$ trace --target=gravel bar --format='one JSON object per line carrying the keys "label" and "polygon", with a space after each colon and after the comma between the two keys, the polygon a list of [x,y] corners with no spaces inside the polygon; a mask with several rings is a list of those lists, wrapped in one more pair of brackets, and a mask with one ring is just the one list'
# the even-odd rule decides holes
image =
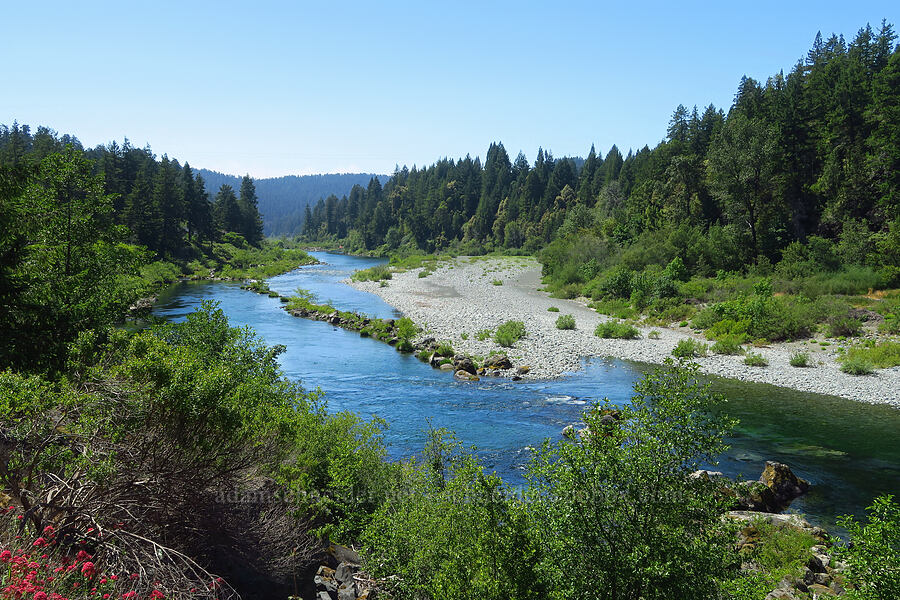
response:
{"label": "gravel bar", "polygon": [[[540,265],[531,257],[460,257],[440,264],[426,277],[419,277],[420,268],[394,274],[386,288],[375,282],[346,282],[356,288],[376,294],[426,330],[422,336],[451,341],[456,352],[486,356],[493,350],[505,351],[516,365],[529,365],[528,378],[554,378],[580,370],[583,357],[601,356],[661,365],[680,339],[694,336],[688,328],[640,327],[641,338],[633,340],[600,339],[593,334],[596,324],[609,318],[587,307],[585,301],[557,299],[540,290]],[[743,363],[744,356],[713,355],[696,359],[704,373],[740,380],[766,383],[798,390],[843,397],[873,404],[888,404],[900,409],[900,367],[877,370],[875,375],[853,376],[841,372],[835,358],[835,345],[819,350],[815,344],[790,343],[751,349],[769,361],[768,367],[751,367]],[[493,329],[507,320],[523,321],[528,335],[509,349],[500,348],[491,338],[479,342],[475,336],[480,330]],[[801,368],[789,366],[790,355],[799,349],[809,352],[813,367]],[[572,314],[576,322],[576,330],[558,330],[554,324],[560,314]],[[647,337],[651,331],[659,332],[657,340]],[[559,313],[547,311],[550,306],[559,307]]]}

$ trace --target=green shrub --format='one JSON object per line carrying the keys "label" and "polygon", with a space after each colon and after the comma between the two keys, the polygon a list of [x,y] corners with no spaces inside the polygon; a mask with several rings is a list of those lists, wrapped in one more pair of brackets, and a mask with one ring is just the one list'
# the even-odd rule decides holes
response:
{"label": "green shrub", "polygon": [[874,365],[870,362],[859,356],[852,356],[846,355],[841,360],[841,371],[853,375],[871,375],[874,371]]}
{"label": "green shrub", "polygon": [[869,363],[878,368],[888,368],[896,366],[900,366],[900,342],[886,341],[877,344],[873,341],[868,341],[864,344],[851,347],[846,353],[845,358],[864,361]]}
{"label": "green shrub", "polygon": [[425,278],[432,274],[432,271],[430,271],[426,269],[423,269],[418,272],[418,278]]}
{"label": "green shrub", "polygon": [[855,600],[876,600],[900,597],[900,504],[895,502],[892,495],[882,495],[875,499],[874,503],[867,508],[867,522],[858,522],[851,516],[844,516],[837,522],[849,533],[850,543],[837,548],[837,558],[847,565],[846,577],[855,589],[851,592]]}
{"label": "green shrub", "polygon": [[396,321],[397,336],[402,339],[409,340],[415,337],[419,333],[419,329],[412,320],[407,317],[402,317]]}
{"label": "green shrub", "polygon": [[494,279],[493,281],[492,279],[492,285],[497,286],[501,286],[503,285],[503,281],[498,279]]}
{"label": "green shrub", "polygon": [[547,309],[548,312],[557,312],[557,314],[560,310],[558,307],[552,306]]}
{"label": "green shrub", "polygon": [[794,367],[802,368],[811,366],[810,363],[810,357],[808,353],[800,351],[795,351],[791,356],[789,360],[789,364]]}
{"label": "green shrub", "polygon": [[691,327],[695,329],[702,330],[708,329],[721,320],[717,312],[711,308],[707,307],[698,312],[691,321]]}
{"label": "green shrub", "polygon": [[455,351],[452,345],[449,341],[445,341],[440,343],[435,350],[435,354],[442,357],[451,357],[455,356]]}
{"label": "green shrub", "polygon": [[504,347],[511,347],[520,339],[526,335],[525,327],[523,321],[514,321],[510,320],[500,325],[497,329],[494,335],[494,339],[496,343]]}
{"label": "green shrub", "polygon": [[574,330],[576,325],[575,320],[573,315],[566,314],[558,317],[556,321],[556,325],[557,329],[564,330]]}
{"label": "green shrub", "polygon": [[607,299],[592,302],[590,306],[595,309],[598,313],[614,317],[618,319],[631,319],[638,315],[638,311],[631,306],[630,301],[621,299]]}
{"label": "green shrub", "polygon": [[760,367],[764,367],[768,365],[768,361],[760,354],[751,352],[749,352],[744,360],[744,364],[749,366]]}
{"label": "green shrub", "polygon": [[672,351],[672,355],[678,358],[682,358],[686,359],[706,356],[708,352],[708,346],[700,341],[693,338],[687,338],[680,340]]}
{"label": "green shrub", "polygon": [[[624,598],[687,599],[720,597],[718,587],[734,548],[734,534],[721,522],[725,503],[715,494],[716,482],[691,479],[690,474],[721,454],[731,422],[710,407],[723,400],[711,394],[696,370],[657,370],[635,386],[633,401],[614,407],[619,419],[608,420],[609,409],[585,412],[587,440],[565,438],[537,449],[529,469],[528,510],[531,515],[543,573],[555,583],[553,594],[532,597],[592,599],[597,598]],[[674,556],[680,556],[678,568],[668,568]]]}
{"label": "green shrub", "polygon": [[489,329],[482,329],[475,334],[478,341],[485,341],[491,338],[494,334],[493,330]]}
{"label": "green shrub", "polygon": [[396,346],[397,350],[401,352],[413,352],[414,348],[413,344],[407,339],[401,339]]}
{"label": "green shrub", "polygon": [[659,339],[660,337],[660,332],[656,330],[653,330],[648,333],[647,337],[650,339]]}
{"label": "green shrub", "polygon": [[354,281],[377,281],[388,280],[392,278],[391,268],[387,265],[377,265],[372,267],[354,272],[350,278]]}
{"label": "green shrub", "polygon": [[724,334],[719,336],[711,348],[712,352],[716,354],[727,355],[734,355],[743,354],[744,351],[741,345],[744,340],[744,336],[732,334]]}
{"label": "green shrub", "polygon": [[714,324],[706,330],[705,335],[708,339],[714,340],[724,336],[731,336],[736,338],[740,338],[741,344],[747,340],[747,334],[750,324],[750,319],[745,319],[740,321],[736,321],[732,319],[724,319]]}
{"label": "green shrub", "polygon": [[828,333],[829,337],[853,337],[859,334],[862,324],[860,320],[844,315],[837,317],[832,317],[828,322]]}
{"label": "green shrub", "polygon": [[609,339],[635,339],[640,337],[639,331],[633,325],[616,320],[610,320],[598,324],[594,333],[597,337]]}

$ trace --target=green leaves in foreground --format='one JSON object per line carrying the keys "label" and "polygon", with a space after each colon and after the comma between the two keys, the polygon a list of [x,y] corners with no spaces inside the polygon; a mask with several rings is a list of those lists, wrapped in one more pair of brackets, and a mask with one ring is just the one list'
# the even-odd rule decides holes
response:
{"label": "green leaves in foreground", "polygon": [[[654,371],[637,384],[631,404],[615,410],[607,405],[585,414],[586,436],[543,445],[529,467],[528,506],[533,532],[546,553],[541,568],[563,598],[708,598],[716,596],[716,578],[724,574],[733,541],[719,521],[725,508],[712,489],[716,484],[689,477],[705,464],[715,464],[715,459],[725,448],[723,440],[734,422],[711,414],[708,409],[722,400],[699,383],[696,366]],[[591,577],[571,576],[590,573]]]}
{"label": "green leaves in foreground", "polygon": [[720,580],[730,569],[734,539],[720,519],[725,507],[715,492],[715,483],[690,477],[692,472],[713,461],[725,449],[723,439],[734,423],[708,411],[721,400],[699,383],[695,365],[656,370],[636,385],[632,404],[616,409],[604,404],[585,413],[588,432],[583,436],[545,442],[528,466],[527,482],[519,491],[505,487],[497,476],[486,474],[477,460],[445,432],[432,430],[424,458],[406,463],[401,478],[364,533],[367,567],[377,576],[398,575],[391,584],[399,597],[522,599],[567,598],[589,599],[718,598]]}

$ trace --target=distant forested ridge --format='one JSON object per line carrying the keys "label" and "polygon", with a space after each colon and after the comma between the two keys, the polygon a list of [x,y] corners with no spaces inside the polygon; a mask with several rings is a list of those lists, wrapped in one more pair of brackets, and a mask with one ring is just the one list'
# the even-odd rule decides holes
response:
{"label": "distant forested ridge", "polygon": [[[257,179],[255,183],[259,201],[259,208],[263,221],[263,231],[266,236],[293,236],[300,232],[306,206],[331,195],[342,196],[348,194],[353,185],[366,185],[375,174],[355,173],[340,173],[297,176],[293,175],[274,178]],[[241,184],[239,177],[205,169],[195,169],[195,173],[203,177],[210,189],[217,189],[224,183],[236,188]]]}
{"label": "distant forested ridge", "polygon": [[743,76],[728,113],[712,105],[702,109],[677,106],[669,123],[666,139],[655,146],[624,153],[615,145],[603,156],[592,147],[584,163],[540,150],[532,163],[521,153],[512,159],[500,142],[490,145],[485,158],[443,159],[426,168],[398,169],[387,181],[355,186],[344,198],[329,197],[311,208],[302,230],[308,240],[341,239],[350,249],[390,251],[402,247],[430,251],[446,249],[472,253],[500,249],[541,250],[546,271],[561,281],[584,284],[624,256],[633,270],[651,263],[664,264],[678,256],[693,274],[714,274],[719,270],[740,270],[761,261],[776,263],[791,244],[822,240],[846,262],[886,269],[887,278],[900,277],[900,260],[885,239],[900,235],[900,55],[892,26],[884,22],[877,30],[867,25],[848,43],[842,36],[816,37],[810,52],[787,73],[777,73],[763,83]]}

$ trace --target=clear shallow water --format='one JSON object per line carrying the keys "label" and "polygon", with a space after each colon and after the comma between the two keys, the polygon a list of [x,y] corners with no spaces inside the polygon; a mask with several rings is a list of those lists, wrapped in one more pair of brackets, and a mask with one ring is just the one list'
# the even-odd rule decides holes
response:
{"label": "clear shallow water", "polygon": [[[466,445],[476,445],[487,469],[497,471],[508,483],[521,484],[530,449],[547,437],[558,438],[563,427],[578,420],[589,403],[607,397],[616,402],[627,402],[634,382],[651,366],[610,359],[586,360],[583,372],[559,380],[535,382],[484,379],[476,383],[462,383],[385,344],[322,322],[290,317],[277,299],[240,290],[238,283],[188,282],[173,286],[160,296],[153,314],[178,321],[206,300],[217,300],[233,325],[249,325],[269,344],[284,344],[288,350],[279,357],[285,374],[310,389],[322,388],[331,410],[349,410],[366,417],[379,416],[390,424],[385,436],[391,458],[407,457],[421,450],[428,419],[434,426],[451,428]],[[813,490],[791,507],[828,528],[837,514],[861,514],[877,493],[900,493],[900,410],[762,385],[716,379],[713,385],[729,399],[725,410],[742,421],[718,470],[756,480],[766,459],[784,462],[813,484]],[[269,280],[271,289],[287,295],[302,286],[337,307],[380,317],[396,317],[399,313],[376,296],[338,283],[352,272],[384,261],[314,252],[322,262]]]}

